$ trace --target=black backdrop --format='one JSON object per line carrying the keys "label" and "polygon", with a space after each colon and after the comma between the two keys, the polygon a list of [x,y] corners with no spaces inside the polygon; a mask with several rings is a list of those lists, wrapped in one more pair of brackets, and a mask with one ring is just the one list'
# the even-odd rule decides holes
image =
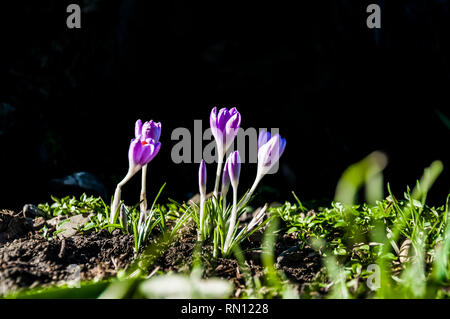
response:
{"label": "black backdrop", "polygon": [[[384,150],[390,159],[384,178],[399,195],[422,174],[424,168],[437,158],[443,161],[446,168],[430,194],[432,200],[442,201],[449,191],[448,174],[449,129],[439,115],[449,116],[449,2],[443,0],[415,1],[299,1],[266,3],[245,1],[190,1],[86,0],[79,3],[82,9],[82,28],[69,30],[66,26],[66,5],[74,1],[11,1],[1,9],[1,78],[0,86],[1,120],[1,207],[19,207],[27,202],[41,202],[49,199],[49,181],[79,171],[87,171],[97,176],[106,185],[110,196],[116,184],[126,173],[128,144],[137,118],[162,121],[162,151],[150,165],[149,190],[153,195],[164,181],[168,182],[165,195],[180,200],[187,199],[197,188],[198,164],[173,164],[170,155],[175,142],[170,139],[171,131],[177,127],[193,128],[193,119],[203,119],[207,128],[210,109],[214,106],[236,106],[242,113],[242,127],[278,127],[288,143],[279,174],[265,178],[261,184],[276,191],[265,194],[267,199],[292,199],[289,191],[293,190],[303,199],[332,198],[338,178],[346,167],[375,150]],[[371,2],[380,3],[382,10],[382,29],[368,30],[366,7]],[[137,201],[139,178],[135,178],[124,190],[124,199]],[[249,187],[255,174],[255,165],[247,164],[243,167],[241,185]],[[213,186],[215,167],[209,166],[209,187]]]}

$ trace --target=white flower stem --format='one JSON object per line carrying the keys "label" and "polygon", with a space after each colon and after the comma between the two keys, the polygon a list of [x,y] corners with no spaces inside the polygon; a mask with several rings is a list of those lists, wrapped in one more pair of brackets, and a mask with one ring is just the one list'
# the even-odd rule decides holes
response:
{"label": "white flower stem", "polygon": [[110,219],[110,223],[113,224],[116,218],[121,198],[121,188],[133,177],[137,170],[136,169],[132,169],[130,168],[127,173],[127,174],[124,178],[116,187],[113,202],[111,205]]}
{"label": "white flower stem", "polygon": [[206,197],[204,193],[201,193],[200,196],[200,209],[199,222],[198,241],[203,241],[203,237],[204,221],[204,215],[205,197]]}
{"label": "white flower stem", "polygon": [[237,184],[236,187],[233,187],[233,206],[232,213],[230,218],[230,222],[228,232],[225,243],[223,252],[226,254],[227,253],[229,248],[236,223],[237,215]]}
{"label": "white flower stem", "polygon": [[226,203],[227,205],[226,200],[226,194],[222,193],[223,199],[223,212],[222,216],[225,217],[226,211]]}
{"label": "white flower stem", "polygon": [[213,194],[216,199],[218,199],[218,191],[221,177],[223,162],[224,155],[221,151],[218,156],[219,156],[218,161],[216,175],[215,185]]}
{"label": "white flower stem", "polygon": [[147,202],[146,189],[147,169],[147,164],[142,167],[142,178],[141,182],[140,205],[140,213],[142,214],[146,214],[147,210]]}
{"label": "white flower stem", "polygon": [[253,194],[257,187],[263,176],[262,176],[259,174],[258,174],[250,190],[246,195],[244,199],[239,206],[238,209],[242,208],[249,200]]}

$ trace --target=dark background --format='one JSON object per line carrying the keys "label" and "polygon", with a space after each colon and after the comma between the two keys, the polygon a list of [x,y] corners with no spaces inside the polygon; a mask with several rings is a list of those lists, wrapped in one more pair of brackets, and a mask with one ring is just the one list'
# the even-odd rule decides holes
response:
{"label": "dark background", "polygon": [[[0,82],[1,208],[19,208],[27,202],[37,203],[49,200],[49,193],[61,195],[75,191],[53,186],[49,181],[80,171],[92,172],[107,187],[109,197],[128,168],[127,150],[137,119],[162,121],[162,150],[149,166],[149,198],[153,197],[164,181],[168,183],[163,197],[185,200],[196,191],[198,164],[173,164],[170,155],[175,142],[170,139],[171,131],[179,126],[193,129],[193,119],[203,119],[204,128],[208,127],[210,109],[214,106],[236,106],[242,115],[242,127],[276,127],[287,140],[287,146],[278,175],[264,177],[262,184],[267,199],[292,200],[290,193],[293,189],[301,199],[332,199],[337,181],[345,168],[375,150],[385,151],[390,160],[384,178],[400,196],[408,184],[412,186],[432,160],[441,159],[445,164],[444,172],[433,188],[429,198],[441,204],[449,192],[448,167],[449,128],[442,116],[449,117],[449,0],[415,1],[300,1],[267,3],[244,1],[140,1],[136,0],[34,1],[2,1],[0,38],[1,46]],[[378,3],[382,9],[382,29],[368,29],[366,8],[369,3]],[[82,10],[81,29],[68,29],[66,7],[71,2],[80,4]],[[136,177],[124,188],[124,199],[137,202],[140,178]],[[241,173],[242,190],[251,186],[257,165],[246,164]],[[215,166],[208,167],[210,190],[213,186]]]}

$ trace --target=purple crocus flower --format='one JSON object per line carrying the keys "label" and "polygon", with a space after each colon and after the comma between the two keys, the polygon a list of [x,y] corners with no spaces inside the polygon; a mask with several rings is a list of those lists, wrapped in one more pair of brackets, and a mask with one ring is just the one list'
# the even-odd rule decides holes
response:
{"label": "purple crocus flower", "polygon": [[270,138],[270,133],[263,131],[260,135],[258,139],[258,171],[257,175],[261,178],[268,172],[279,159],[283,153],[286,145],[286,139],[282,138],[278,133]]}
{"label": "purple crocus flower", "polygon": [[[135,137],[130,146],[130,167],[135,167],[138,169],[142,166],[142,182],[140,198],[141,202],[140,206],[141,214],[146,214],[147,208],[146,187],[147,165],[158,153],[161,145],[159,141],[161,133],[161,123],[153,121],[154,120],[146,121],[143,125],[141,120],[139,118],[135,124]],[[138,140],[141,140],[141,146],[138,145]]]}
{"label": "purple crocus flower", "polygon": [[129,169],[126,176],[124,178],[117,186],[115,192],[113,201],[111,205],[110,223],[114,223],[118,212],[121,195],[121,189],[142,167],[141,209],[141,216],[145,217],[146,207],[146,187],[145,185],[147,164],[157,155],[161,147],[159,140],[161,133],[161,123],[157,123],[153,121],[144,122],[144,125],[140,119],[135,122],[135,138],[131,140],[128,153],[129,161]]}
{"label": "purple crocus flower", "polygon": [[229,110],[226,108],[221,108],[217,114],[217,107],[214,107],[211,112],[210,117],[210,124],[211,130],[216,142],[218,158],[218,162],[216,176],[214,191],[214,197],[218,198],[218,192],[223,162],[223,159],[228,149],[232,144],[240,126],[241,120],[241,116],[237,109],[233,108]]}
{"label": "purple crocus flower", "polygon": [[135,124],[135,138],[131,140],[129,152],[130,167],[141,166],[141,167],[149,163],[158,153],[161,146],[159,140],[161,133],[161,123],[157,123],[152,120],[150,121],[146,121],[143,125],[141,120],[139,118]]}
{"label": "purple crocus flower", "polygon": [[206,165],[204,160],[202,160],[199,167],[199,186],[200,194],[205,195],[206,193],[207,174]]}
{"label": "purple crocus flower", "polygon": [[217,145],[217,149],[219,154],[219,158],[223,158],[227,150],[232,144],[240,126],[241,120],[241,116],[237,109],[233,108],[229,110],[225,108],[220,109],[217,115],[217,109],[218,108],[214,107],[211,112],[210,117],[210,126]]}
{"label": "purple crocus flower", "polygon": [[257,174],[254,182],[250,190],[244,199],[241,203],[240,207],[241,207],[250,200],[251,197],[260,181],[270,170],[277,162],[283,153],[285,149],[286,145],[286,139],[282,138],[278,133],[273,136],[268,132],[266,130],[262,130],[259,135],[258,140],[258,163]]}
{"label": "purple crocus flower", "polygon": [[233,151],[235,152],[231,153],[227,160],[226,164],[230,179],[233,189],[237,189],[238,184],[239,180],[241,165],[241,159],[238,151]]}
{"label": "purple crocus flower", "polygon": [[139,136],[131,140],[129,150],[129,156],[130,168],[136,168],[138,169],[147,164],[157,155],[159,151],[161,146],[160,142],[150,138],[143,139]]}

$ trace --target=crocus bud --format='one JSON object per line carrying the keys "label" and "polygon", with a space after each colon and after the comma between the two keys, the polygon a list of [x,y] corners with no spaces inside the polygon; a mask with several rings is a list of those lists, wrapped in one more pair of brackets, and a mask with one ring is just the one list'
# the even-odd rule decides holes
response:
{"label": "crocus bud", "polygon": [[220,109],[217,115],[217,109],[218,108],[214,107],[211,112],[210,117],[210,124],[211,130],[216,142],[219,155],[219,157],[223,157],[228,149],[232,144],[240,126],[241,120],[241,116],[237,109],[233,108],[229,110],[225,108]]}
{"label": "crocus bud", "polygon": [[234,189],[237,189],[238,184],[239,180],[241,165],[241,161],[240,156],[238,151],[234,151],[234,152],[230,154],[227,160],[227,168],[229,173],[230,181]]}
{"label": "crocus bud", "polygon": [[[262,178],[277,162],[284,151],[286,144],[286,140],[278,134],[271,137],[268,141],[264,142],[271,134],[263,131],[258,140],[259,147],[258,152],[258,164],[257,175]],[[259,144],[261,140],[261,145]]]}
{"label": "crocus bud", "polygon": [[141,135],[139,137],[132,139],[130,143],[129,152],[129,156],[130,168],[139,168],[149,163],[158,153],[161,147],[161,143],[150,138],[146,139],[141,139]]}
{"label": "crocus bud", "polygon": [[224,166],[222,177],[222,188],[221,192],[223,197],[225,197],[228,192],[229,187],[230,183],[230,179],[228,169],[228,158],[227,161],[225,165]]}
{"label": "crocus bud", "polygon": [[204,160],[202,160],[200,164],[199,171],[199,190],[201,195],[206,195],[206,190],[207,174],[206,165]]}

